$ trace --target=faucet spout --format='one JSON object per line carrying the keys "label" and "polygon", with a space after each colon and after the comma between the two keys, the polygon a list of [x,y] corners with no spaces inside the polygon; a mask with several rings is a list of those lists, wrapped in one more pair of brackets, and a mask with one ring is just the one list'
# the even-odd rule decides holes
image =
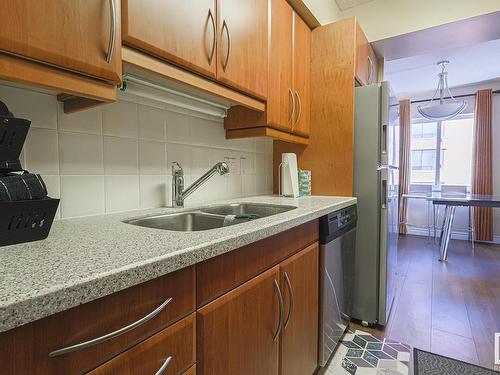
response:
{"label": "faucet spout", "polygon": [[189,186],[188,188],[184,189],[184,182],[183,169],[177,162],[173,162],[172,173],[172,201],[173,207],[180,208],[184,207],[184,200],[208,180],[217,173],[222,176],[229,172],[229,168],[226,162],[220,162],[216,164],[209,170]]}

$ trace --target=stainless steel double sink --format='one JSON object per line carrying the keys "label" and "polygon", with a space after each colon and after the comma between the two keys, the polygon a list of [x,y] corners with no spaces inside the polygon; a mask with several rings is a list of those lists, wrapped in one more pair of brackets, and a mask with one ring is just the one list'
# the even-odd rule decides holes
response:
{"label": "stainless steel double sink", "polygon": [[[150,216],[127,220],[124,222],[133,225],[151,228],[174,231],[201,231],[219,228],[223,227],[227,215],[243,215],[241,216],[251,215],[255,218],[267,217],[292,210],[296,208],[295,206],[252,203],[235,203],[231,204],[203,207],[196,210]],[[242,222],[237,219],[234,224],[230,223],[225,225],[234,225]]]}

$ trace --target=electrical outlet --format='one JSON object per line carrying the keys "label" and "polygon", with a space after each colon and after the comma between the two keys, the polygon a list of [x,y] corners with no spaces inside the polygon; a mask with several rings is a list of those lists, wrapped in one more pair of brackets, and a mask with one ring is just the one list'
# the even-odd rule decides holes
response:
{"label": "electrical outlet", "polygon": [[229,167],[229,175],[239,175],[241,174],[240,165],[240,159],[235,157],[225,157],[224,160]]}

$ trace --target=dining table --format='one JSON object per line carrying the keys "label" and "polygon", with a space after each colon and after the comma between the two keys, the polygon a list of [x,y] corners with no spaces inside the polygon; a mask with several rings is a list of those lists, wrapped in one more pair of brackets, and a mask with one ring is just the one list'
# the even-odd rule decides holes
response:
{"label": "dining table", "polygon": [[439,260],[443,262],[447,260],[449,246],[456,209],[458,207],[483,207],[500,208],[500,196],[492,195],[464,194],[455,194],[433,193],[428,196],[433,205],[441,205],[445,207],[443,226],[440,243],[440,253]]}

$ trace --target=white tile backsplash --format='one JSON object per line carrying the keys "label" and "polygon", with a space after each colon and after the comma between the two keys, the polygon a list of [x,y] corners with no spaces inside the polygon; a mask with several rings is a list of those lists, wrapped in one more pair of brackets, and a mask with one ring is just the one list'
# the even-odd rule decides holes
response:
{"label": "white tile backsplash", "polygon": [[58,139],[58,135],[56,130],[40,128],[33,128],[29,131],[24,148],[24,168],[36,171],[40,174],[53,175],[59,175],[59,162]]}
{"label": "white tile backsplash", "polygon": [[108,136],[127,137],[137,139],[138,135],[137,104],[123,101],[119,101],[115,103],[102,106],[103,116],[103,134]]}
{"label": "white tile backsplash", "polygon": [[105,178],[105,212],[117,212],[137,209],[140,207],[139,200],[140,191],[139,184],[139,175],[129,176],[117,176],[107,175]]}
{"label": "white tile backsplash", "polygon": [[138,151],[138,140],[134,139],[115,137],[111,137],[105,136],[103,145],[104,151],[104,166],[105,174],[110,175],[123,175],[130,174],[137,175],[139,170],[138,163],[139,152]]}
{"label": "white tile backsplash", "polygon": [[103,162],[103,140],[102,136],[91,134],[76,133],[59,131],[59,149],[60,171],[60,175],[101,175],[104,173]]}
{"label": "white tile backsplash", "polygon": [[61,106],[60,105],[58,127],[59,129],[73,132],[79,132],[89,134],[96,134],[98,135],[102,134],[102,111],[99,107],[73,113],[65,114]]}
{"label": "white tile backsplash", "polygon": [[164,175],[167,173],[166,164],[166,144],[163,142],[157,142],[141,140],[139,142],[139,169],[141,175]]}
{"label": "white tile backsplash", "polygon": [[151,208],[165,206],[167,203],[167,186],[170,186],[171,181],[167,177],[166,175],[140,175],[140,208]]}
{"label": "white tile backsplash", "polygon": [[143,105],[139,105],[138,109],[139,129],[139,138],[143,140],[165,141],[166,135],[166,120],[165,111]]}
{"label": "white tile backsplash", "polygon": [[224,177],[216,175],[185,200],[186,207],[209,203],[217,200],[259,194],[267,194],[272,192],[272,141],[260,138],[254,139],[226,140],[223,121],[207,120],[167,110],[163,104],[119,93],[119,102],[71,114],[64,114],[62,106],[53,95],[0,85],[0,100],[5,101],[16,116],[30,118],[33,124],[21,156],[27,170],[42,174],[51,196],[62,198],[57,218],[64,218],[171,205],[171,161],[178,161],[184,169],[186,187],[213,165],[227,157],[233,158],[237,170]]}
{"label": "white tile backsplash", "polygon": [[104,176],[61,176],[60,182],[61,184],[61,213],[62,217],[74,217],[101,214],[105,212],[104,180]]}

